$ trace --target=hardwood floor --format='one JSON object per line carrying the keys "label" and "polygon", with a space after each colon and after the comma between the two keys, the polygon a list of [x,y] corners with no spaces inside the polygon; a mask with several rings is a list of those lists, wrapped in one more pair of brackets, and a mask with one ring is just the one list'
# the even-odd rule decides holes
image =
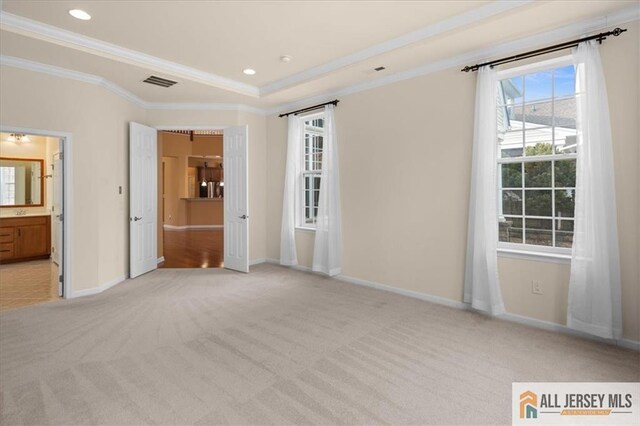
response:
{"label": "hardwood floor", "polygon": [[57,265],[50,260],[37,260],[35,261],[23,262],[0,265],[0,311],[4,311],[42,303],[59,299],[57,283],[58,269]]}
{"label": "hardwood floor", "polygon": [[223,252],[224,243],[223,239],[224,233],[222,229],[204,230],[164,231],[164,255],[165,261],[158,266],[164,268],[216,268],[223,267],[223,263],[224,259]]}

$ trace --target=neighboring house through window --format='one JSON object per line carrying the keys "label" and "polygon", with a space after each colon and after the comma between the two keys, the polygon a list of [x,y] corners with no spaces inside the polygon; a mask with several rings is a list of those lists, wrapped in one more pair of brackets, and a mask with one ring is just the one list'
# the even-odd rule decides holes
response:
{"label": "neighboring house through window", "polygon": [[560,253],[569,253],[573,242],[576,169],[576,111],[575,70],[569,59],[544,68],[536,68],[516,74],[508,70],[499,74],[497,127],[498,143],[497,153],[499,205],[499,248]]}
{"label": "neighboring house through window", "polygon": [[322,160],[324,136],[324,119],[322,114],[318,114],[304,118],[304,146],[302,152],[302,159],[303,164],[302,171],[302,194],[298,204],[301,210],[299,215],[298,226],[304,228],[315,228],[318,207],[321,178]]}

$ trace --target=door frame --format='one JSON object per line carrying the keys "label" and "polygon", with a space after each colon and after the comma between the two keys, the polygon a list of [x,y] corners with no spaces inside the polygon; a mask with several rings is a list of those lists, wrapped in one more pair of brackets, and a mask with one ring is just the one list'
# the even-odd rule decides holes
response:
{"label": "door frame", "polygon": [[[227,128],[238,126],[240,126],[243,124],[227,124],[225,125],[149,125],[159,131],[184,130],[186,131],[191,130],[207,130],[211,131],[216,130],[221,130],[223,131]],[[180,268],[183,269],[201,269],[199,268]],[[247,189],[247,197],[249,197],[249,189]],[[249,166],[247,163],[247,171]],[[251,262],[249,262],[249,266],[251,266]],[[224,223],[223,225],[223,232],[224,230]],[[247,247],[247,251],[250,249]],[[156,235],[156,240],[158,237]],[[163,256],[164,258],[164,251]],[[224,152],[223,155],[224,158]]]}
{"label": "door frame", "polygon": [[20,127],[0,124],[0,132],[7,133],[21,133],[39,136],[46,136],[59,138],[62,148],[63,156],[62,160],[63,164],[63,212],[64,216],[63,225],[63,248],[62,257],[63,293],[62,297],[66,299],[73,297],[72,271],[73,235],[73,221],[74,213],[73,209],[72,166],[72,142],[73,138],[72,133],[54,130],[45,130],[41,129]]}

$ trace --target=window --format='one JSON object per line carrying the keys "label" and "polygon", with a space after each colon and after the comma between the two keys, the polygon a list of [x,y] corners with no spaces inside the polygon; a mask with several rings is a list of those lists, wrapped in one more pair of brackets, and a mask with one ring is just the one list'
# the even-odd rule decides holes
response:
{"label": "window", "polygon": [[15,205],[15,167],[0,167],[0,205]]}
{"label": "window", "polygon": [[302,176],[301,177],[303,181],[302,186],[303,192],[300,204],[301,208],[300,218],[298,226],[305,228],[315,228],[316,219],[318,208],[321,175],[324,133],[324,120],[321,114],[312,116],[304,120],[304,140]]}
{"label": "window", "polygon": [[573,65],[564,65],[504,78],[499,83],[497,120],[498,148],[497,152],[499,207],[499,248],[505,248],[562,253],[569,252],[573,241],[576,170],[576,111],[575,70]]}

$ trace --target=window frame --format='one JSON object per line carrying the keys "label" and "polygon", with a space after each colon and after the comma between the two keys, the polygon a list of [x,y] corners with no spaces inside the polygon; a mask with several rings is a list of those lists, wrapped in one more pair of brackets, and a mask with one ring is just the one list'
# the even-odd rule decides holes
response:
{"label": "window frame", "polygon": [[[316,224],[315,222],[311,224],[305,222],[305,179],[309,176],[314,176],[321,177],[321,170],[313,171],[309,171],[305,170],[305,142],[307,131],[307,127],[304,122],[319,119],[325,119],[324,111],[320,111],[299,116],[303,130],[302,141],[299,158],[300,166],[300,173],[298,177],[300,187],[296,195],[296,230],[312,231],[316,231]],[[318,133],[322,133],[323,141],[326,137],[326,130],[323,126],[322,132],[315,132]]]}
{"label": "window frame", "polygon": [[[552,212],[550,217],[538,217],[545,220],[552,220],[552,246],[546,246],[522,243],[511,243],[498,240],[497,245],[498,254],[505,257],[523,258],[558,261],[564,263],[571,260],[572,248],[564,247],[555,247],[556,233],[555,226],[558,219],[556,215],[555,192],[565,187],[555,187],[555,162],[561,160],[577,160],[577,153],[557,154],[531,156],[509,157],[501,157],[500,147],[496,144],[496,172],[497,180],[496,184],[498,207],[498,214],[496,218],[496,226],[499,226],[500,219],[505,218],[503,214],[501,166],[505,164],[524,164],[528,162],[551,162],[551,186],[543,189],[550,191],[552,196],[551,203]],[[566,66],[574,65],[571,55],[566,55],[560,57],[499,71],[497,73],[498,84],[501,80],[517,77],[524,77],[528,74],[552,70]],[[523,193],[522,206],[522,213],[518,215],[506,215],[506,217],[529,218],[539,218],[534,215],[525,216],[525,191],[537,188],[528,188],[523,183],[521,188],[515,188]],[[546,101],[552,100],[552,109],[555,102],[555,93],[552,92],[552,97]],[[555,135],[552,135],[552,143],[555,148]],[[529,103],[542,102],[546,100],[541,99]],[[575,222],[575,215],[571,218],[566,218]],[[559,97],[556,99],[564,99],[568,97]],[[523,238],[525,232],[523,222]],[[525,180],[524,172],[521,179]]]}

